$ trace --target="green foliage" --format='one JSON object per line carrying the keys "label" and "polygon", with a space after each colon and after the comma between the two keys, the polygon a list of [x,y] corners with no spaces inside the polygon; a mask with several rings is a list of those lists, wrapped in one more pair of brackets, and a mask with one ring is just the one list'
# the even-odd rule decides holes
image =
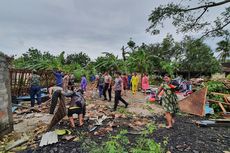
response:
{"label": "green foliage", "polygon": [[[203,32],[203,36],[219,36],[228,35],[229,33],[227,27],[228,24],[229,26],[229,20],[230,7],[228,6],[230,2],[226,0],[223,0],[218,2],[214,2],[211,0],[200,0],[195,4],[189,1],[181,1],[180,3],[174,2],[170,2],[159,6],[154,8],[154,9],[151,13],[148,19],[150,23],[150,25],[147,30],[153,34],[159,34],[160,32],[160,28],[162,28],[164,24],[164,21],[167,20],[171,21],[173,25],[177,28],[177,32],[181,32],[185,33],[192,32]],[[226,8],[222,10],[222,13],[217,14],[217,18],[212,20],[210,20],[204,17],[210,16],[212,11],[220,5],[226,6]],[[195,6],[196,7],[192,7],[190,6]],[[208,9],[211,8],[213,9]]]}
{"label": "green foliage", "polygon": [[[85,64],[86,62],[87,64],[90,60],[89,57],[85,54],[82,53],[71,55],[71,58],[73,55],[73,58],[71,60],[70,57],[69,59],[70,55],[68,57],[67,55],[68,59],[65,58],[65,53],[64,51],[62,52],[57,56],[52,55],[48,52],[42,52],[36,49],[32,48],[29,49],[29,50],[20,57],[14,60],[13,63],[14,67],[17,68],[37,69],[38,70],[47,70],[58,69],[64,72],[68,72],[68,73],[72,72],[78,68]],[[79,58],[75,58],[76,55]],[[66,64],[66,61],[70,63]],[[72,64],[70,61],[72,60]],[[74,61],[77,60],[77,62]]]}
{"label": "green foliage", "polygon": [[129,143],[129,139],[124,135],[128,133],[127,130],[122,130],[118,135],[114,136],[110,136],[109,140],[110,138],[110,140],[105,143],[105,149],[106,151],[104,152],[109,153],[125,153],[126,151],[125,152],[125,147],[123,147]]}
{"label": "green foliage", "polygon": [[95,63],[95,67],[99,72],[103,72],[108,71],[113,73],[114,72],[120,70],[120,68],[123,64],[124,61],[118,58],[119,57],[114,55],[114,54],[106,52],[102,53],[106,56],[102,56],[97,58]]}
{"label": "green foliage", "polygon": [[153,139],[148,138],[148,136],[152,134],[156,128],[157,127],[153,124],[148,124],[146,129],[142,132],[141,137],[140,136],[137,140],[137,142],[136,146],[131,149],[131,152],[134,153],[160,153],[162,152],[162,148],[161,148],[160,144],[156,143]]}
{"label": "green foliage", "polygon": [[221,62],[226,62],[229,57],[230,57],[230,40],[229,36],[227,37],[225,37],[225,39],[220,41],[220,42],[217,43],[218,47],[216,48],[216,52],[219,53],[218,57]]}
{"label": "green foliage", "polygon": [[[205,85],[207,85],[209,94],[208,93],[208,98],[214,100],[218,101],[225,102],[224,99],[224,97],[220,95],[214,95],[210,93],[213,92],[226,93],[226,94],[230,93],[228,89],[226,87],[222,82],[214,81],[210,81]],[[214,110],[215,113],[220,112],[222,111],[220,107],[217,103],[212,103],[211,106]]]}
{"label": "green foliage", "polygon": [[[152,139],[148,138],[149,135],[153,134],[153,133],[156,128],[157,127],[153,124],[148,124],[146,128],[142,133],[141,135],[135,138],[135,142],[131,144],[128,137],[125,135],[129,134],[127,130],[121,130],[117,135],[109,137],[108,141],[102,143],[101,147],[95,146],[95,145],[91,147],[91,151],[88,152],[92,153],[99,153],[97,152],[104,153],[129,153],[127,152],[136,153],[161,153],[163,152],[163,148],[161,148],[161,145],[157,143]],[[96,147],[95,149],[93,148]]]}
{"label": "green foliage", "polygon": [[229,76],[228,74],[226,78],[229,80],[230,80],[230,73]]}
{"label": "green foliage", "polygon": [[67,56],[65,60],[65,64],[77,64],[81,66],[82,67],[88,66],[86,65],[91,61],[90,57],[85,53],[81,52],[77,54],[75,53],[76,54],[71,54],[67,55]]}
{"label": "green foliage", "polygon": [[89,71],[88,71],[80,66],[81,65],[77,65],[76,69],[71,72],[73,73],[76,80],[77,81],[79,82],[80,81],[82,76],[85,75],[87,75],[85,76],[89,79],[90,76]]}
{"label": "green foliage", "polygon": [[80,80],[81,75],[86,74],[88,77],[93,74],[97,74],[99,72],[104,73],[102,72],[109,71],[113,75],[114,71],[119,71],[128,73],[137,72],[142,74],[145,73],[152,74],[155,72],[167,72],[172,76],[178,72],[176,71],[195,72],[205,72],[209,74],[217,72],[220,70],[220,64],[214,56],[214,55],[210,48],[200,40],[194,39],[190,37],[185,37],[183,41],[177,43],[169,33],[163,40],[162,43],[154,44],[149,44],[149,45],[142,43],[142,45],[138,46],[133,42],[128,42],[130,47],[132,47],[132,52],[125,52],[125,60],[123,60],[111,53],[105,52],[94,61],[91,61],[89,57],[84,53],[80,52],[79,54],[71,54],[66,56],[64,51],[57,55],[56,56],[52,55],[48,52],[42,52],[36,49],[31,48],[24,54],[20,57],[14,60],[13,64],[15,68],[42,69],[47,70],[58,69],[65,72],[70,73],[74,73],[77,79]]}
{"label": "green foliage", "polygon": [[162,61],[161,63],[160,61],[160,64],[163,70],[166,72],[171,76],[173,76],[173,73],[174,75],[176,68],[177,70],[177,65],[175,63],[171,62]]}
{"label": "green foliage", "polygon": [[185,70],[186,70],[189,72],[198,72],[215,73],[220,71],[220,65],[216,58],[215,58],[213,53],[209,47],[200,40],[198,39],[193,39],[190,37],[185,37],[185,38],[182,45],[185,51],[184,50],[184,55],[186,58],[181,59],[180,68],[180,69]]}
{"label": "green foliage", "polygon": [[206,85],[208,88],[208,92],[217,92],[224,93],[228,92],[225,86],[222,82],[214,81],[210,81],[206,83]]}

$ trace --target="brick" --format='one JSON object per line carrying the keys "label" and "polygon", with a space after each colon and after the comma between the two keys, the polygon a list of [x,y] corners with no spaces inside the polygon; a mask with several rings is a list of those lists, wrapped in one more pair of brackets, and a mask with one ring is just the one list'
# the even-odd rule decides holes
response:
{"label": "brick", "polygon": [[0,118],[3,118],[5,116],[5,112],[1,111],[0,112]]}

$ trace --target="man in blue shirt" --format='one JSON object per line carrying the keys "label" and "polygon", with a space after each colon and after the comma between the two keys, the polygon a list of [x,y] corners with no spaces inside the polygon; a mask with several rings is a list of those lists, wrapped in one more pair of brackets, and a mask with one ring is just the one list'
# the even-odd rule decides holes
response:
{"label": "man in blue shirt", "polygon": [[56,86],[63,87],[63,80],[64,74],[60,71],[55,71],[57,72],[53,71],[54,77],[55,75],[56,82]]}

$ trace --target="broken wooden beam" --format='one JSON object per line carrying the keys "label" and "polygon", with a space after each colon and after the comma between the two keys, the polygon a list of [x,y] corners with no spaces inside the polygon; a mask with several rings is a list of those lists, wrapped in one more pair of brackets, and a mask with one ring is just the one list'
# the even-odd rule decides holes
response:
{"label": "broken wooden beam", "polygon": [[226,110],[222,104],[223,103],[218,103],[218,104],[224,113],[226,113]]}
{"label": "broken wooden beam", "polygon": [[227,103],[219,101],[209,99],[206,101],[216,103],[220,103],[225,105],[229,105],[230,107],[230,103]]}
{"label": "broken wooden beam", "polygon": [[60,97],[60,102],[58,108],[53,117],[49,125],[47,130],[49,130],[54,126],[66,116],[66,108],[64,98],[65,97],[61,95],[61,94],[60,92],[59,99]]}

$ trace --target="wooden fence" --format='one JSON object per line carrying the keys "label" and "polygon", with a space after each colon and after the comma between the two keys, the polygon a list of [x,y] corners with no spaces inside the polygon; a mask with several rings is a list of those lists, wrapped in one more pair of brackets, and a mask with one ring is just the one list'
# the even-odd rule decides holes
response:
{"label": "wooden fence", "polygon": [[[19,96],[29,95],[30,82],[29,79],[32,74],[32,70],[22,69],[10,69],[10,75],[11,91],[11,95],[14,96],[18,97]],[[49,87],[55,84],[55,78],[52,72],[53,71],[41,70],[39,72],[38,70],[38,75],[40,75],[41,79],[41,86],[45,88],[48,87]]]}

